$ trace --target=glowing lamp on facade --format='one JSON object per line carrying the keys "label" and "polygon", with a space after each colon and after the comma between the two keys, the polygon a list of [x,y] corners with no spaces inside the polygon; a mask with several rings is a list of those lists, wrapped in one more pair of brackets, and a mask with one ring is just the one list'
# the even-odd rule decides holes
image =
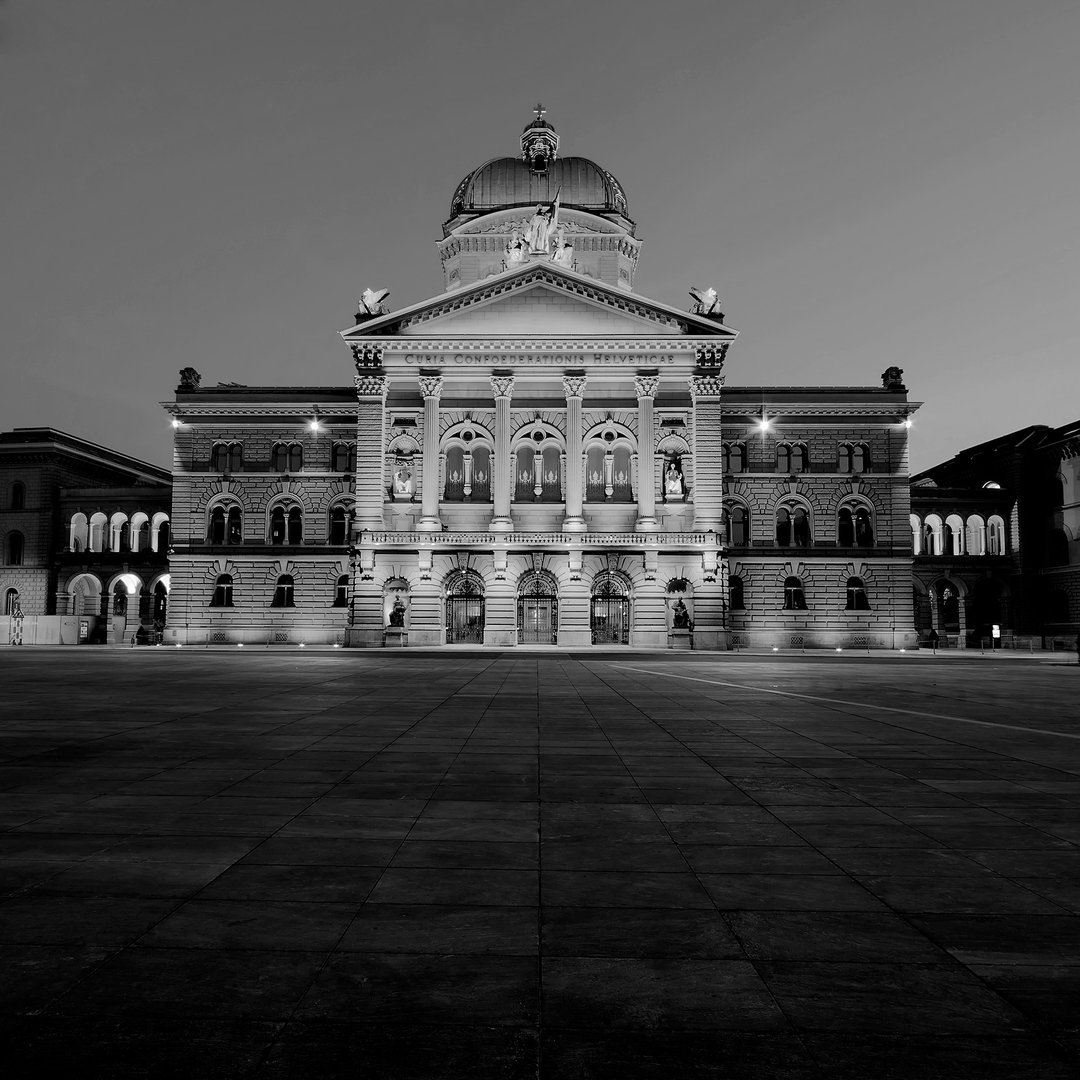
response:
{"label": "glowing lamp on facade", "polygon": [[178,429],[182,426],[182,422],[178,418],[174,416],[171,420],[171,425],[174,429]]}

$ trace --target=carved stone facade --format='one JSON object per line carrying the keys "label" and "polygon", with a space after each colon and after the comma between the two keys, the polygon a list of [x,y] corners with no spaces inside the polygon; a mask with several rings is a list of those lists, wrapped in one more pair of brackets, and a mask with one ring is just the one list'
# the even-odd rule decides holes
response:
{"label": "carved stone facade", "polygon": [[[355,390],[204,387],[188,378],[178,391],[171,636],[176,642],[333,642],[364,647],[460,644],[728,648],[736,638],[749,645],[900,645],[912,639],[906,440],[907,392],[894,386],[834,390],[728,389],[721,370],[738,332],[725,325],[713,290],[695,290],[696,313],[649,300],[631,291],[640,245],[621,184],[586,158],[560,158],[554,129],[539,114],[526,130],[520,157],[494,160],[470,173],[456,189],[440,247],[447,292],[396,312],[365,315],[342,334],[356,363]],[[236,441],[257,447],[237,470],[211,467],[211,445]],[[536,242],[536,216],[556,225],[571,248],[561,261]],[[842,446],[863,446],[860,468],[841,469]],[[734,465],[728,444],[744,447]],[[763,410],[771,427],[757,431]]]}

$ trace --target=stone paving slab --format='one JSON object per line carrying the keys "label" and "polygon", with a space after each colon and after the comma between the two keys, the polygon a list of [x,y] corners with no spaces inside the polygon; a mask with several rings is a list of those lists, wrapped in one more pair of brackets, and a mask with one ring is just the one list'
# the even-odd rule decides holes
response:
{"label": "stone paving slab", "polygon": [[390,651],[28,649],[3,651],[5,699],[0,720],[0,1045],[5,1077],[431,1078],[584,1080],[652,1078],[1064,1080],[1080,1070],[1080,670],[1069,656],[670,654],[624,650]]}

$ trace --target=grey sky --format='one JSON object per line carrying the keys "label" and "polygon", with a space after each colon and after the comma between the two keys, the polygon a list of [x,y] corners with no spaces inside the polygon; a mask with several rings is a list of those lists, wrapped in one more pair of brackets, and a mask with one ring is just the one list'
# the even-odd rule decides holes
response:
{"label": "grey sky", "polygon": [[181,366],[198,367],[206,383],[339,384],[351,379],[351,360],[339,337],[364,286],[390,287],[395,308],[442,290],[435,243],[457,181],[486,158],[517,153],[517,136],[539,98],[562,137],[561,152],[594,158],[622,181],[644,245],[636,285],[641,294],[684,307],[689,285],[714,285],[740,338],[727,361],[728,384],[875,384],[887,365],[901,366],[913,397],[927,402],[912,432],[912,467],[923,468],[970,444],[1030,423],[1060,424],[1077,416],[1080,130],[1080,6],[1073,0],[890,2],[463,2],[376,4],[336,0],[11,0],[0,4],[0,143],[4,157],[0,222],[0,428],[48,423],[159,463],[169,462],[170,432],[157,402],[170,396]]}

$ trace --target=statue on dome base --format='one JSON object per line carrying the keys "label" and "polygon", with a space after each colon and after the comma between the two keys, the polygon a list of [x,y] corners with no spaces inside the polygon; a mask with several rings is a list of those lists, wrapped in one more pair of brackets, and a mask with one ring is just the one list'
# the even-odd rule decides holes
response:
{"label": "statue on dome base", "polygon": [[536,210],[529,221],[525,233],[525,238],[531,251],[548,254],[550,249],[550,239],[553,232],[558,228],[560,196],[558,191],[554,200],[546,206],[541,203],[537,205]]}
{"label": "statue on dome base", "polygon": [[574,259],[574,249],[564,230],[561,226],[554,233],[554,249],[550,257],[550,261],[568,268],[572,268]]}

